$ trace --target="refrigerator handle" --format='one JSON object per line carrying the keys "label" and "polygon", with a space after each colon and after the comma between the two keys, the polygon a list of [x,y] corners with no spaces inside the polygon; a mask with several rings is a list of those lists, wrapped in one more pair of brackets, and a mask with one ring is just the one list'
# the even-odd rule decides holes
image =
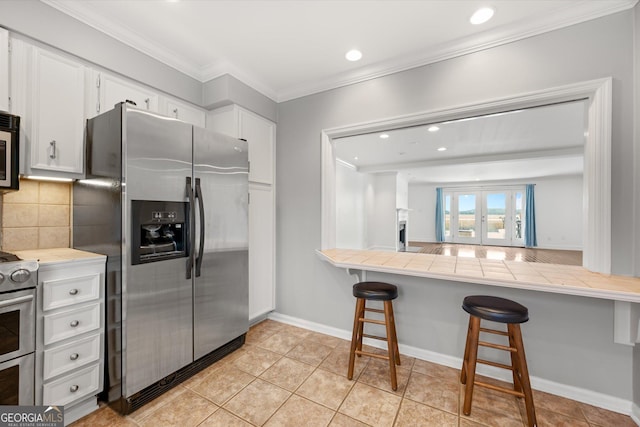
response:
{"label": "refrigerator handle", "polygon": [[196,178],[195,184],[196,192],[196,198],[198,199],[199,209],[200,224],[199,231],[199,247],[198,254],[196,260],[196,277],[199,277],[201,273],[201,267],[203,259],[204,248],[205,238],[205,225],[204,204],[200,182],[200,178]]}
{"label": "refrigerator handle", "polygon": [[194,256],[193,251],[194,250],[193,246],[195,231],[195,223],[194,194],[191,183],[192,185],[191,177],[186,177],[186,189],[189,201],[189,228],[188,249],[188,253],[186,269],[186,279],[191,279],[193,264],[193,260]]}

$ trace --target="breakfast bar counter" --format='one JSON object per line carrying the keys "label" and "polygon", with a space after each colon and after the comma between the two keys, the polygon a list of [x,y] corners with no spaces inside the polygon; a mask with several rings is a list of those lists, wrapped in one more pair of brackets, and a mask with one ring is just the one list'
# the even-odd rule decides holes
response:
{"label": "breakfast bar counter", "polygon": [[337,267],[346,269],[354,274],[360,271],[368,271],[430,278],[486,285],[598,298],[623,302],[640,303],[640,278],[594,273],[580,266],[473,258],[467,257],[401,252],[341,249],[328,249],[316,251],[321,259]]}

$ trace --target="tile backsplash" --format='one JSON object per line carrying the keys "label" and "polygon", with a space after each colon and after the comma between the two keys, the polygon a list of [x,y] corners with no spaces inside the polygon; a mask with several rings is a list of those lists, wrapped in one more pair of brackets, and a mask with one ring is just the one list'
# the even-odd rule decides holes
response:
{"label": "tile backsplash", "polygon": [[71,220],[71,196],[72,188],[71,183],[50,182],[20,179],[20,191],[9,192],[2,194],[1,215],[1,246],[4,251],[12,251],[33,249],[66,248],[70,246]]}

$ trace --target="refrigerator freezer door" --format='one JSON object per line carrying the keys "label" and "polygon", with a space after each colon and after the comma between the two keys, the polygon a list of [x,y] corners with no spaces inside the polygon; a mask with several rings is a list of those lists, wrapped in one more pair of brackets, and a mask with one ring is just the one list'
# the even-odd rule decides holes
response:
{"label": "refrigerator freezer door", "polygon": [[[204,215],[196,209],[196,266],[200,266],[198,275],[196,270],[194,286],[194,360],[201,357],[248,331],[248,163],[246,142],[194,127],[194,176],[196,180],[196,194]],[[204,225],[204,236],[199,235]]]}
{"label": "refrigerator freezer door", "polygon": [[127,107],[125,132],[126,174],[126,192],[128,200],[188,201],[185,189],[185,177],[192,176],[192,126],[180,121],[160,116],[141,110],[137,110]]}
{"label": "refrigerator freezer door", "polygon": [[123,395],[128,398],[133,394],[175,372],[193,361],[193,307],[192,303],[193,291],[192,279],[187,279],[188,257],[179,258],[144,264],[133,265],[129,244],[132,240],[132,233],[140,230],[132,230],[132,200],[179,202],[188,202],[185,181],[192,173],[192,126],[147,112],[126,107],[123,142],[126,159],[123,216],[124,231],[123,240],[123,310]]}

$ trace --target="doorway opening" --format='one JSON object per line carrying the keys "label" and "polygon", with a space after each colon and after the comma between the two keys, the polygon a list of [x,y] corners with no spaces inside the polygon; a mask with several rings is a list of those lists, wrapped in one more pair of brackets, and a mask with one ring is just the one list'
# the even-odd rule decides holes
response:
{"label": "doorway opening", "polygon": [[525,245],[524,239],[525,213],[524,198],[525,188],[498,188],[489,189],[452,189],[443,191],[444,205],[444,236],[446,242],[468,244],[521,247]]}

